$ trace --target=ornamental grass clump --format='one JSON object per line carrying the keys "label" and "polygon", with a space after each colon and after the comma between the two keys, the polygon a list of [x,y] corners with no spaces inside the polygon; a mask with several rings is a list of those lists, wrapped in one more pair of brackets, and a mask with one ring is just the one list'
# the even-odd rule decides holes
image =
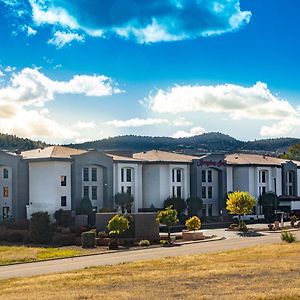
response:
{"label": "ornamental grass clump", "polygon": [[201,222],[200,218],[196,217],[198,216],[194,216],[190,218],[185,222],[185,224],[186,226],[189,231],[195,231],[200,229],[201,227]]}
{"label": "ornamental grass clump", "polygon": [[291,233],[287,231],[285,231],[281,233],[281,237],[282,241],[284,241],[288,243],[292,243],[296,241],[296,239],[295,235],[294,235]]}

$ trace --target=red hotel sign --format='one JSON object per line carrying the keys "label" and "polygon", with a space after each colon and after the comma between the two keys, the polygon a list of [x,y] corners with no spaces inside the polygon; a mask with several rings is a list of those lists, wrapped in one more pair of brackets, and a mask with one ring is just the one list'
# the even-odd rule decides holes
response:
{"label": "red hotel sign", "polygon": [[197,162],[197,166],[202,166],[200,167],[204,166],[219,167],[226,166],[226,162],[222,160],[218,161],[208,160],[200,160]]}

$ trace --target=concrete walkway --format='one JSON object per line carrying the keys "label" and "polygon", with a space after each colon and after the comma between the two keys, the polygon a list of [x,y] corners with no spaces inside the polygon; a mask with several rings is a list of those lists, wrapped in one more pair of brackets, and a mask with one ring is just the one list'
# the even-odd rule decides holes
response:
{"label": "concrete walkway", "polygon": [[[55,260],[7,266],[0,267],[0,279],[4,279],[16,277],[24,277],[61,272],[72,271],[94,266],[113,265],[121,263],[138,261],[143,260],[157,259],[167,257],[205,253],[217,252],[242,248],[261,244],[280,243],[280,234],[278,233],[269,234],[259,237],[239,237],[235,234],[234,236],[230,231],[228,238],[224,240],[202,243],[189,244],[172,247],[162,247],[139,250],[127,251],[123,251],[112,253],[90,256]],[[298,240],[300,239],[300,231],[294,232]],[[217,231],[221,233],[223,229],[217,229]],[[225,234],[224,228],[223,233]]]}

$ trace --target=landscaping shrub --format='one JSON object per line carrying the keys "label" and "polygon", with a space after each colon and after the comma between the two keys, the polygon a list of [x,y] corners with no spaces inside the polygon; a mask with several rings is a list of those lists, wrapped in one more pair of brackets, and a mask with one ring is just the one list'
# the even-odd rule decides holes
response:
{"label": "landscaping shrub", "polygon": [[54,213],[54,217],[58,225],[58,226],[65,227],[69,227],[69,226],[71,222],[71,211],[68,211],[61,209],[59,210],[58,210]]}
{"label": "landscaping shrub", "polygon": [[87,231],[89,232],[84,232],[81,234],[82,244],[82,248],[93,248],[95,247],[95,243],[96,233],[93,231]]}
{"label": "landscaping shrub", "polygon": [[298,219],[297,216],[294,215],[290,217],[290,222],[292,227],[294,227],[294,226]]}
{"label": "landscaping shrub", "polygon": [[81,236],[82,233],[87,231],[88,229],[87,227],[78,225],[75,225],[70,227],[70,232],[75,234],[77,238],[78,237],[82,237]]}
{"label": "landscaping shrub", "polygon": [[164,202],[164,208],[167,208],[172,206],[172,208],[176,210],[178,213],[179,214],[185,211],[187,205],[185,200],[179,197],[168,197]]}
{"label": "landscaping shrub", "polygon": [[127,218],[121,215],[115,215],[115,216],[111,218],[107,226],[107,227],[109,231],[109,235],[114,238],[114,239],[110,241],[109,248],[110,249],[117,249],[118,247],[118,237],[125,232],[125,231],[129,229],[129,222]]}
{"label": "landscaping shrub", "polygon": [[200,219],[196,216],[192,216],[194,217],[189,218],[185,223],[186,226],[189,231],[193,231],[198,230],[201,228],[201,223]]}
{"label": "landscaping shrub", "polygon": [[109,235],[105,232],[103,231],[99,231],[101,232],[98,232],[98,238],[107,238],[108,236]]}
{"label": "landscaping shrub", "polygon": [[160,240],[160,244],[163,246],[167,246],[170,245],[169,241],[167,240]]}
{"label": "landscaping shrub", "polygon": [[25,219],[21,220],[18,220],[11,223],[7,223],[7,228],[11,229],[20,230],[25,230],[29,229],[29,220]]}
{"label": "landscaping shrub", "polygon": [[42,244],[47,243],[51,240],[50,219],[49,214],[46,212],[35,212],[37,213],[33,213],[30,222],[30,227],[29,225],[30,231],[30,236],[33,243],[35,243]]}
{"label": "landscaping shrub", "polygon": [[8,234],[7,233],[6,240],[7,242],[16,243],[23,242],[23,235],[20,233],[16,232],[12,232]]}
{"label": "landscaping shrub", "polygon": [[237,229],[238,225],[239,224],[232,223],[234,224],[230,224],[228,228],[231,229]]}
{"label": "landscaping shrub", "polygon": [[150,246],[150,241],[148,240],[142,240],[140,241],[139,241],[138,245],[141,246]]}
{"label": "landscaping shrub", "polygon": [[295,235],[294,235],[291,233],[287,231],[285,231],[281,233],[281,237],[282,241],[284,241],[288,243],[292,243],[296,241],[296,239]]}
{"label": "landscaping shrub", "polygon": [[129,224],[129,228],[122,233],[119,237],[122,238],[134,238],[135,236],[135,230],[134,219],[132,215],[127,213],[122,215],[124,217],[128,220]]}

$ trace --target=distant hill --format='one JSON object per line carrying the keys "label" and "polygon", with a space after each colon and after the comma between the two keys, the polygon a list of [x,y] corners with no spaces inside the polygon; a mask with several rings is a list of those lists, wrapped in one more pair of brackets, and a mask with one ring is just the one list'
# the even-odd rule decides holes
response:
{"label": "distant hill", "polygon": [[[105,139],[77,144],[70,144],[66,146],[82,149],[96,149],[106,151],[130,151],[137,152],[155,149],[167,151],[173,151],[191,154],[201,154],[210,152],[215,153],[242,152],[261,153],[277,155],[287,152],[288,148],[296,143],[300,143],[300,139],[294,138],[287,138],[267,139],[257,140],[246,142],[238,140],[228,135],[216,132],[214,132],[186,138],[157,137],[129,135],[113,137]],[[13,135],[0,134],[0,149],[3,150],[13,151],[19,149],[23,151],[47,146],[46,143],[18,137]]]}
{"label": "distant hill", "polygon": [[20,138],[14,135],[2,134],[0,132],[0,148],[1,150],[14,151],[18,149],[23,151],[46,146],[46,143],[45,143],[38,141],[33,141],[29,139],[25,138]]}
{"label": "distant hill", "polygon": [[216,152],[223,153],[240,151],[247,152],[278,154],[286,152],[289,147],[297,143],[300,143],[300,139],[292,138],[265,139],[246,142],[240,141],[228,135],[223,134],[221,133],[213,132],[187,138],[153,137],[145,136],[136,136],[132,135],[112,137],[110,138],[78,144],[71,144],[67,146],[83,149],[113,150],[116,151],[124,150],[137,152],[155,149],[169,151],[176,151],[185,153],[196,154],[211,152]]}

